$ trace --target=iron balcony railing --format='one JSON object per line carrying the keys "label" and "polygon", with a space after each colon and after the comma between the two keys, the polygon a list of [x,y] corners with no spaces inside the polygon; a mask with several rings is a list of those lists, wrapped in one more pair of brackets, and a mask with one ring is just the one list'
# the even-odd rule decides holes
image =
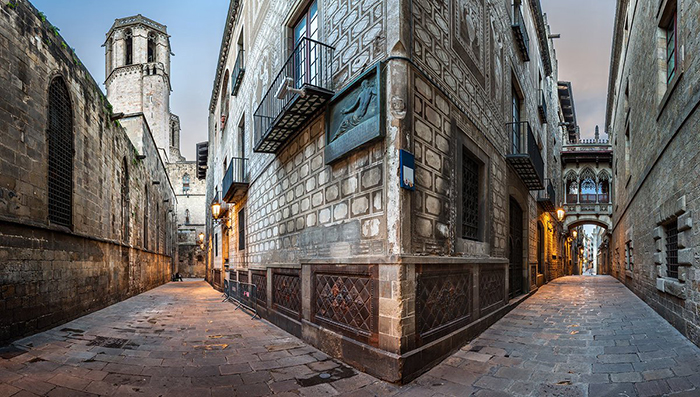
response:
{"label": "iron balcony railing", "polygon": [[254,114],[255,129],[255,151],[271,153],[275,152],[314,115],[318,112],[333,95],[332,75],[333,67],[333,47],[309,38],[302,38],[298,43],[267,91]]}
{"label": "iron balcony railing", "polygon": [[547,122],[547,104],[545,94],[544,95],[544,90],[540,89],[539,91],[538,100],[538,111],[540,118],[541,122],[546,124]]}
{"label": "iron balcony railing", "polygon": [[555,190],[553,185],[550,179],[545,179],[546,188],[542,190],[538,191],[538,202],[544,207],[545,211],[551,212],[555,210],[556,201]]}
{"label": "iron balcony railing", "polygon": [[222,185],[223,199],[227,202],[232,202],[240,194],[244,193],[249,183],[248,158],[232,158],[230,163],[223,178]]}
{"label": "iron balcony railing", "polygon": [[244,51],[241,47],[238,52],[237,58],[235,63],[232,75],[232,86],[231,88],[232,96],[236,96],[240,87],[244,75],[245,69],[245,64]]}
{"label": "iron balcony railing", "polygon": [[528,121],[522,122],[509,123],[506,125],[510,128],[511,140],[511,147],[507,159],[530,190],[541,190],[545,188],[544,183],[544,162],[536,139]]}
{"label": "iron balcony railing", "polygon": [[525,62],[530,61],[529,52],[529,37],[523,16],[521,6],[517,1],[513,6],[513,16],[512,29],[514,33],[518,47]]}

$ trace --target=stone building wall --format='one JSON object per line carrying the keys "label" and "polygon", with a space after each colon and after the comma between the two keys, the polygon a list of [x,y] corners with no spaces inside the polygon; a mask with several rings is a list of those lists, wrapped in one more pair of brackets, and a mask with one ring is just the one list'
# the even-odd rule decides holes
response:
{"label": "stone building wall", "polygon": [[[199,234],[205,232],[205,210],[207,206],[205,201],[206,195],[206,182],[197,178],[196,161],[180,161],[167,164],[168,175],[173,185],[177,202],[177,213],[178,233],[177,237],[178,257],[178,272],[184,277],[202,277],[206,276],[205,253],[200,247]],[[185,185],[185,175],[189,176],[189,189]],[[173,148],[172,153],[179,153],[179,148]]]}
{"label": "stone building wall", "polygon": [[[700,292],[699,231],[693,221],[700,209],[700,183],[696,177],[700,172],[700,156],[697,149],[700,124],[700,88],[698,84],[700,73],[700,27],[698,20],[700,5],[697,1],[666,1],[650,6],[642,1],[618,1],[609,86],[607,123],[611,131],[616,159],[614,169],[616,177],[612,240],[610,246],[613,274],[692,341],[700,345]],[[677,70],[674,78],[667,80],[667,66],[664,58],[666,33],[663,29],[675,5],[677,12]],[[669,273],[669,225],[677,225],[677,251],[679,268],[677,278]]]}
{"label": "stone building wall", "polygon": [[[385,111],[378,122],[387,134],[327,165],[325,155],[328,115],[318,112],[275,154],[253,153],[254,112],[287,58],[287,36],[284,27],[295,21],[295,8],[310,2],[231,2],[210,106],[207,204],[221,199],[224,164],[241,153],[242,142],[250,165],[250,181],[243,197],[225,205],[225,219],[214,223],[207,214],[208,265],[212,284],[221,288],[226,278],[256,285],[255,305],[264,318],[355,366],[384,379],[403,382],[421,373],[506,313],[520,300],[508,301],[508,196],[516,196],[523,208],[523,294],[530,292],[528,273],[533,252],[527,248],[541,208],[505,159],[509,136],[506,132],[511,75],[517,75],[525,100],[524,111],[537,134],[545,158],[550,159],[558,129],[555,95],[551,94],[547,125],[538,121],[535,73],[542,68],[534,39],[530,64],[517,61],[507,9],[495,8],[500,22],[492,27],[500,35],[504,51],[500,58],[483,62],[479,71],[500,70],[499,78],[478,82],[467,75],[467,62],[449,49],[449,19],[454,1],[443,6],[427,2],[343,2],[318,1],[322,41],[335,46],[334,67],[335,94],[350,86],[355,77],[376,67],[383,79],[376,94]],[[485,161],[481,241],[458,238],[457,224],[461,203],[455,178],[461,178],[457,161],[465,145]],[[246,53],[246,70],[237,96],[227,97],[224,76],[234,70],[241,33]],[[416,164],[415,191],[399,188],[399,149],[414,153]],[[544,78],[542,88],[555,90],[556,78]],[[244,142],[239,141],[238,127],[245,124]],[[451,303],[446,310],[435,313],[445,299]],[[554,178],[557,166],[546,161]],[[483,26],[493,26],[482,12]],[[241,210],[245,217],[245,228],[240,228]],[[529,28],[533,37],[536,33],[532,20]]]}
{"label": "stone building wall", "polygon": [[[0,274],[0,343],[54,326],[152,288],[169,281],[174,257],[174,193],[142,114],[130,115],[120,120],[112,120],[104,96],[77,56],[63,40],[27,1],[19,1],[15,7],[1,6],[0,11],[0,60],[2,64],[0,106],[0,260],[3,270]],[[48,221],[48,163],[47,128],[48,88],[53,79],[61,77],[66,83],[72,115],[73,153],[72,229]],[[124,164],[128,170],[128,209],[123,211],[121,182]],[[148,225],[144,225],[146,207],[148,211]]]}

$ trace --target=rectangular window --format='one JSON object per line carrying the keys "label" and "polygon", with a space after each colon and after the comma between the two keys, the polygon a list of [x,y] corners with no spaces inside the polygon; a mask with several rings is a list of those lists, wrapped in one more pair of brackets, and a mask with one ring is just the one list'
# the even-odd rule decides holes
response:
{"label": "rectangular window", "polygon": [[463,147],[462,164],[462,238],[473,240],[478,240],[479,222],[479,164],[472,156],[465,147]]}
{"label": "rectangular window", "polygon": [[675,77],[677,68],[677,12],[674,11],[666,28],[666,55],[667,77],[667,84]]}
{"label": "rectangular window", "polygon": [[666,236],[666,248],[667,270],[667,276],[671,278],[678,278],[678,249],[677,238],[678,234],[677,225],[677,219],[665,226]]}
{"label": "rectangular window", "polygon": [[633,272],[634,268],[633,250],[631,241],[627,241],[625,245],[625,269],[631,271],[629,272]]}
{"label": "rectangular window", "polygon": [[238,245],[238,249],[241,250],[245,249],[245,216],[244,209],[241,209],[238,214],[238,234],[239,240]]}
{"label": "rectangular window", "polygon": [[215,252],[215,256],[218,256],[218,234],[215,234],[214,238]]}
{"label": "rectangular window", "polygon": [[520,117],[520,99],[514,87],[512,93],[512,154],[516,154],[520,153],[520,149],[521,147],[520,142],[521,138]]}

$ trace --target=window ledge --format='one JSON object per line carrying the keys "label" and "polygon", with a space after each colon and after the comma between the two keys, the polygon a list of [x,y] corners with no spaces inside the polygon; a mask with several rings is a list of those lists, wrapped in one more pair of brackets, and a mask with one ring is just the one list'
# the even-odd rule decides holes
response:
{"label": "window ledge", "polygon": [[633,272],[629,270],[625,270],[625,274],[627,278],[634,278]]}
{"label": "window ledge", "polygon": [[680,71],[671,81],[667,86],[667,89],[659,104],[657,112],[656,120],[658,121],[664,111],[669,100],[676,88],[684,73],[683,71]]}
{"label": "window ledge", "polygon": [[687,298],[687,288],[685,283],[681,282],[676,279],[667,277],[659,277],[656,281],[656,286],[659,291],[672,295],[684,300]]}

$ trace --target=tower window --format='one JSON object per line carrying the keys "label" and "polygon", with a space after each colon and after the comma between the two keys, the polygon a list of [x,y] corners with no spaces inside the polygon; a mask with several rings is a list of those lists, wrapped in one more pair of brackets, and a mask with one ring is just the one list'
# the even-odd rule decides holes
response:
{"label": "tower window", "polygon": [[131,65],[133,62],[133,37],[131,29],[127,29],[125,32],[125,65]]}
{"label": "tower window", "polygon": [[73,147],[72,111],[68,90],[62,77],[57,77],[50,84],[48,95],[48,189],[49,222],[68,227],[72,227]]}
{"label": "tower window", "polygon": [[185,174],[183,177],[182,184],[183,193],[187,194],[189,192],[190,188],[190,178],[189,174]]}
{"label": "tower window", "polygon": [[148,37],[148,62],[156,62],[156,36],[154,32],[149,32]]}
{"label": "tower window", "polygon": [[186,209],[185,212],[185,224],[190,224],[190,213],[189,209]]}

